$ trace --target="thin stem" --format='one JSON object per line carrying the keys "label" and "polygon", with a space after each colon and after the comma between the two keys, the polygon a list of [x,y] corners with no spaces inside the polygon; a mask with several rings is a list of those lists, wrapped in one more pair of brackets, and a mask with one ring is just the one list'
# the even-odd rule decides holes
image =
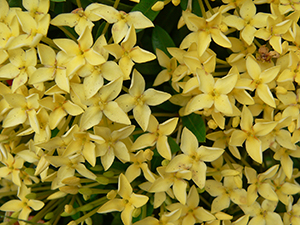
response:
{"label": "thin stem", "polygon": [[51,47],[55,49],[59,50],[58,46],[53,42],[53,40],[45,36],[44,35],[41,41],[47,44]]}
{"label": "thin stem", "polygon": [[242,160],[243,164],[249,167],[252,167],[250,165],[245,159],[241,157],[241,162]]}
{"label": "thin stem", "polygon": [[204,204],[206,204],[210,209],[211,206],[209,202],[200,194],[199,193],[200,201],[204,202]]}
{"label": "thin stem", "polygon": [[120,0],[116,0],[114,3],[113,7],[114,7],[116,10],[120,2]]}
{"label": "thin stem", "polygon": [[254,38],[254,43],[259,47],[261,47],[261,45],[256,38],[255,40]]}
{"label": "thin stem", "polygon": [[228,65],[230,64],[226,61],[218,58],[216,58],[216,63],[222,64],[224,65]]}
{"label": "thin stem", "polygon": [[69,115],[68,116],[64,124],[57,134],[57,137],[63,136],[62,135],[65,131],[67,127],[68,126],[70,121],[72,117],[73,116]]}
{"label": "thin stem", "polygon": [[212,8],[208,0],[204,0],[207,7],[212,15],[216,14],[215,13]]}
{"label": "thin stem", "polygon": [[106,22],[105,26],[102,32],[102,35],[105,35],[108,29],[110,24]]}
{"label": "thin stem", "polygon": [[75,221],[76,223],[77,224],[78,224],[82,222],[86,219],[90,217],[96,213],[97,213],[98,209],[99,211],[100,206],[98,207],[97,207],[93,210],[81,217]]}
{"label": "thin stem", "polygon": [[207,19],[205,8],[202,0],[198,0],[198,1],[201,11],[203,18]]}
{"label": "thin stem", "polygon": [[82,5],[80,0],[76,0],[76,5],[77,3],[78,8],[82,8]]}
{"label": "thin stem", "polygon": [[233,169],[235,169],[232,164],[230,160],[229,156],[225,151],[223,155],[223,156],[226,162],[230,168],[231,169],[235,170]]}
{"label": "thin stem", "polygon": [[153,116],[158,117],[170,117],[170,118],[174,117],[178,117],[178,113],[152,113]]}
{"label": "thin stem", "polygon": [[215,76],[223,76],[227,74],[227,72],[213,72],[212,75]]}
{"label": "thin stem", "polygon": [[46,206],[33,217],[30,221],[32,222],[36,222],[43,218],[44,216],[45,215],[52,210],[50,210],[54,204],[54,206],[56,205],[60,202],[61,201],[59,201],[55,199],[55,200],[50,201]]}
{"label": "thin stem", "polygon": [[76,42],[77,42],[77,39],[65,28],[61,26],[58,26],[59,30],[60,29],[68,36],[73,40]]}

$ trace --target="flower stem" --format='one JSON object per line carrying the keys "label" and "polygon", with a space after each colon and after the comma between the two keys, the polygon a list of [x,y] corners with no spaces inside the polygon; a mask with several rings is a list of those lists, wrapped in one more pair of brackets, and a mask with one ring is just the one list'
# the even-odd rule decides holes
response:
{"label": "flower stem", "polygon": [[82,8],[82,5],[80,0],[76,0],[76,5],[77,3],[78,8]]}
{"label": "flower stem", "polygon": [[212,15],[216,14],[215,13],[212,8],[208,0],[204,0],[207,7]]}
{"label": "flower stem", "polygon": [[216,58],[216,63],[222,64],[224,65],[228,65],[230,64],[226,61],[218,58]]}
{"label": "flower stem", "polygon": [[113,7],[114,7],[116,10],[120,2],[120,0],[116,0],[114,3]]}
{"label": "flower stem", "polygon": [[93,210],[81,217],[75,221],[77,225],[78,224],[82,222],[86,219],[90,217],[96,213],[97,213],[97,212],[101,206],[100,206],[98,207],[97,207]]}
{"label": "flower stem", "polygon": [[198,1],[201,11],[203,18],[207,19],[205,8],[202,0],[198,0]]}
{"label": "flower stem", "polygon": [[30,220],[31,222],[35,223],[44,217],[44,215],[46,215],[49,211],[50,213],[52,209],[62,201],[59,201],[55,199],[56,200],[52,200],[40,211]]}
{"label": "flower stem", "polygon": [[60,29],[68,36],[73,40],[76,42],[77,42],[77,40],[67,29],[62,26],[58,26],[59,30]]}
{"label": "flower stem", "polygon": [[55,49],[59,50],[59,49],[55,43],[54,44],[53,40],[45,36],[44,36],[41,41],[47,44],[51,47]]}

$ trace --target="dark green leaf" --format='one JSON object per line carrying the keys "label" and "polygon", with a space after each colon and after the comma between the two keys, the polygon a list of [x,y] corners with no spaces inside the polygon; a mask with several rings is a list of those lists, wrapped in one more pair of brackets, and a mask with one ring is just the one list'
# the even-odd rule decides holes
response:
{"label": "dark green leaf", "polygon": [[139,11],[141,12],[152,21],[155,19],[159,12],[160,11],[155,11],[151,10],[151,8],[157,0],[142,0],[130,11]]}
{"label": "dark green leaf", "polygon": [[180,147],[179,146],[176,142],[172,137],[168,137],[168,143],[169,143],[172,154],[176,153],[176,152],[180,151]]}
{"label": "dark green leaf", "polygon": [[19,7],[23,8],[22,4],[22,0],[9,0],[7,1],[10,7]]}
{"label": "dark green leaf", "polygon": [[203,120],[201,116],[197,114],[192,113],[190,115],[182,117],[182,120],[183,126],[187,127],[197,138],[199,142],[205,142],[206,138],[206,134],[205,125]]}
{"label": "dark green leaf", "polygon": [[157,48],[163,51],[170,57],[172,57],[171,56],[167,50],[167,47],[175,47],[175,45],[172,39],[166,31],[162,28],[158,26],[155,26],[154,30],[153,28],[152,39],[152,43],[154,51],[157,49],[155,48]]}

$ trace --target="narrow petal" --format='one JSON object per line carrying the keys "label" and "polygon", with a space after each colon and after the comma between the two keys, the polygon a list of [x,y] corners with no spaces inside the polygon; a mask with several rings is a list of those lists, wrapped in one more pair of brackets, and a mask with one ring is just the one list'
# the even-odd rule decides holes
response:
{"label": "narrow petal", "polygon": [[173,190],[174,194],[177,199],[181,204],[185,205],[186,203],[187,193],[186,195],[187,182],[181,179],[176,179],[174,182],[173,186]]}
{"label": "narrow petal", "polygon": [[198,147],[199,144],[197,139],[195,135],[188,129],[185,127],[184,127],[181,138],[181,143],[180,147],[182,151],[185,155],[193,155],[196,151]]}
{"label": "narrow petal", "polygon": [[261,69],[260,67],[254,58],[250,56],[248,56],[246,60],[246,64],[247,70],[249,74],[253,80],[258,80],[261,73]]}
{"label": "narrow petal", "polygon": [[212,203],[211,208],[212,208],[211,212],[214,213],[219,212],[224,209],[227,208],[228,208],[229,204],[230,204],[230,200],[229,195],[225,194],[224,194],[222,195],[221,195],[215,198]]}
{"label": "narrow petal", "polygon": [[269,88],[266,84],[260,84],[259,86],[258,84],[257,90],[256,88],[257,92],[257,93],[261,100],[265,102],[267,104],[274,108],[276,108],[276,106],[274,98]]}
{"label": "narrow petal", "polygon": [[186,109],[185,114],[189,114],[196,111],[200,110],[204,108],[209,108],[213,105],[214,101],[213,97],[211,95],[207,94],[200,94],[191,99],[188,103],[186,107]]}
{"label": "narrow petal", "polygon": [[205,163],[201,161],[197,162],[194,162],[193,165],[190,170],[192,171],[192,179],[197,186],[202,189],[203,188],[205,187],[206,175],[206,171],[207,167]]}
{"label": "narrow petal", "polygon": [[100,108],[101,107],[90,107],[86,109],[86,110],[82,115],[80,121],[80,126],[83,130],[87,130],[96,125],[99,124],[102,118],[102,112]]}
{"label": "narrow petal", "polygon": [[261,141],[258,139],[254,137],[248,137],[246,141],[246,149],[250,157],[254,160],[259,163],[262,163],[262,154]]}
{"label": "narrow petal", "polygon": [[144,131],[146,130],[148,126],[151,113],[149,106],[145,105],[137,105],[133,110],[133,114],[135,119],[140,126]]}
{"label": "narrow petal", "polygon": [[227,95],[220,95],[215,97],[214,105],[217,110],[225,114],[232,114],[233,112],[233,110],[230,102]]}
{"label": "narrow petal", "polygon": [[100,213],[108,213],[114,211],[119,211],[119,212],[123,210],[125,206],[124,204],[124,200],[120,199],[114,199],[110,200],[101,206],[97,212]]}
{"label": "narrow petal", "polygon": [[103,111],[103,112],[107,118],[108,118],[114,122],[120,123],[123,124],[130,125],[131,123],[127,115],[120,107],[116,102],[112,101],[108,103],[107,103]]}
{"label": "narrow petal", "polygon": [[134,47],[129,54],[129,55],[134,62],[138,63],[142,63],[151,61],[157,58],[156,57],[153,53],[152,53],[141,48],[137,46],[138,47]]}
{"label": "narrow petal", "polygon": [[157,141],[157,150],[160,155],[164,158],[170,160],[171,160],[171,151],[170,147],[168,143],[167,136],[160,136]]}
{"label": "narrow petal", "polygon": [[132,190],[133,191],[131,186],[125,175],[121,173],[119,177],[118,184],[118,193],[122,198],[129,199],[131,194],[132,194]]}

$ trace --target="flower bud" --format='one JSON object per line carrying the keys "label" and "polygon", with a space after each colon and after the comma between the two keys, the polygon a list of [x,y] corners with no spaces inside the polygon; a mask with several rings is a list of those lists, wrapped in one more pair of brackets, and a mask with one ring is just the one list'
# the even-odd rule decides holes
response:
{"label": "flower bud", "polygon": [[109,184],[109,179],[108,178],[103,176],[100,176],[96,178],[96,181],[101,184],[105,185]]}
{"label": "flower bud", "polygon": [[109,177],[110,178],[114,176],[115,175],[113,171],[106,171],[108,172],[104,172],[103,174],[105,177]]}
{"label": "flower bud", "polygon": [[239,124],[240,122],[240,118],[241,117],[237,116],[233,118],[232,123],[232,127],[236,128]]}
{"label": "flower bud", "polygon": [[72,205],[68,204],[66,204],[64,208],[64,211],[69,214],[71,214],[74,209]]}
{"label": "flower bud", "polygon": [[208,121],[207,125],[208,125],[210,129],[215,129],[219,126],[215,123],[215,121],[211,119],[211,120]]}
{"label": "flower bud", "polygon": [[154,11],[159,11],[163,9],[164,7],[164,2],[162,1],[158,1],[150,8]]}
{"label": "flower bud", "polygon": [[141,208],[137,208],[133,210],[132,215],[134,218],[138,217],[141,213]]}
{"label": "flower bud", "polygon": [[53,218],[54,214],[53,212],[48,212],[50,213],[47,213],[44,217],[45,220],[49,220]]}

